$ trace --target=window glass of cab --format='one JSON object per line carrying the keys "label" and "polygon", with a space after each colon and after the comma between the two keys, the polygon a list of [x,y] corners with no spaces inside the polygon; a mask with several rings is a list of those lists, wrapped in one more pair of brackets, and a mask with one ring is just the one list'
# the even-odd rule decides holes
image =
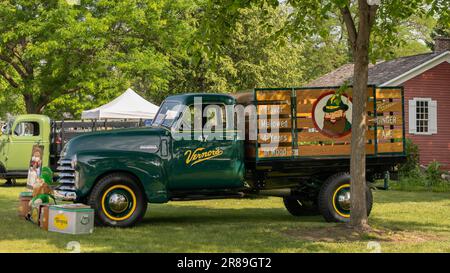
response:
{"label": "window glass of cab", "polygon": [[39,123],[37,122],[31,122],[26,121],[18,123],[14,129],[14,135],[17,136],[22,137],[39,136],[40,132]]}

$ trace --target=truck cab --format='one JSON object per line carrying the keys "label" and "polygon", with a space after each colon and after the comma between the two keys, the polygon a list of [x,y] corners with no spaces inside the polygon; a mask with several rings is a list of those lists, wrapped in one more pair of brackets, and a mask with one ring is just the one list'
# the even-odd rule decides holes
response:
{"label": "truck cab", "polygon": [[48,166],[50,134],[50,120],[47,116],[41,115],[20,115],[19,117],[9,119],[2,129],[0,140],[0,177],[8,179],[17,178],[26,178],[31,157],[32,147],[35,145],[43,146],[44,150],[43,161],[43,166]]}
{"label": "truck cab", "polygon": [[[232,96],[217,94],[203,94],[199,95],[187,94],[186,95],[172,96],[163,103],[152,125],[155,128],[164,128],[170,132],[170,138],[168,139],[170,159],[167,166],[167,187],[172,193],[200,189],[222,189],[242,187],[243,183],[244,160],[243,155],[243,141],[238,139],[235,128],[227,128],[227,119],[235,117],[226,112],[237,103]],[[199,130],[195,130],[194,110],[205,114],[199,114],[204,117],[198,121]],[[196,110],[193,98],[202,99]],[[209,130],[202,130],[207,124],[211,125]],[[225,137],[227,132],[229,137]]]}

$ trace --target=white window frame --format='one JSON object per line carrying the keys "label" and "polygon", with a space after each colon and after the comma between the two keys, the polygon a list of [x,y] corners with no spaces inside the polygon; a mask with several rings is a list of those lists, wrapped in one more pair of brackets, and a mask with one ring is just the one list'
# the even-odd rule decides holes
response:
{"label": "white window frame", "polygon": [[[430,135],[437,134],[437,101],[433,100],[430,98],[414,98],[411,100],[409,100],[409,120],[408,125],[410,134],[419,135]],[[417,102],[421,102],[419,101],[424,101],[428,103],[428,132],[417,132]]]}

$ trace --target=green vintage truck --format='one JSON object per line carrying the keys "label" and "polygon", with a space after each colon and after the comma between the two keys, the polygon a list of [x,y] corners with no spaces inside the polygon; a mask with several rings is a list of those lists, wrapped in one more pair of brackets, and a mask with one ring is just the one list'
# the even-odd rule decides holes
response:
{"label": "green vintage truck", "polygon": [[[281,196],[287,210],[294,216],[322,214],[327,221],[348,221],[350,214],[350,187],[349,164],[351,125],[351,89],[336,88],[292,88],[256,89],[234,95],[201,93],[185,94],[168,97],[162,104],[151,128],[128,129],[87,134],[71,139],[62,152],[58,168],[60,185],[57,190],[58,195],[66,199],[88,204],[95,209],[97,224],[121,227],[133,225],[139,222],[146,213],[148,203],[165,203],[169,201],[229,198],[241,198],[253,195]],[[369,182],[383,176],[386,171],[393,171],[396,165],[405,160],[404,148],[405,144],[403,102],[403,92],[401,88],[378,88],[369,85],[367,93],[367,108],[368,124],[366,149],[367,155],[367,175]],[[245,115],[245,138],[239,137],[242,132],[237,126],[235,110],[236,106],[253,107],[255,113]],[[199,121],[205,130],[184,130],[181,125]],[[372,191],[367,186],[367,205],[369,213],[372,206]],[[199,120],[191,117],[197,108],[203,115]],[[207,110],[214,107],[214,115]],[[201,99],[201,104],[195,104],[196,99]]]}
{"label": "green vintage truck", "polygon": [[139,122],[135,121],[55,121],[44,115],[38,115],[28,114],[10,118],[3,127],[0,136],[0,178],[6,179],[8,184],[13,184],[15,179],[27,177],[33,145],[39,145],[43,147],[43,155],[42,162],[43,166],[49,166],[53,169],[56,169],[62,147],[72,138],[81,134],[88,132],[118,128],[126,128],[139,126]]}

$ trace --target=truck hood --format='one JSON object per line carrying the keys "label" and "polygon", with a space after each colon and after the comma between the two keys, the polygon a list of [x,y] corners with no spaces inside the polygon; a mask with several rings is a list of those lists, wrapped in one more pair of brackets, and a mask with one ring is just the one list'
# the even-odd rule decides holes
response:
{"label": "truck hood", "polygon": [[61,157],[64,158],[69,158],[78,153],[85,151],[106,151],[104,150],[113,151],[135,151],[155,153],[160,149],[161,137],[168,136],[170,135],[169,130],[162,128],[137,128],[135,129],[125,129],[88,133],[71,139],[66,145],[62,152]]}

